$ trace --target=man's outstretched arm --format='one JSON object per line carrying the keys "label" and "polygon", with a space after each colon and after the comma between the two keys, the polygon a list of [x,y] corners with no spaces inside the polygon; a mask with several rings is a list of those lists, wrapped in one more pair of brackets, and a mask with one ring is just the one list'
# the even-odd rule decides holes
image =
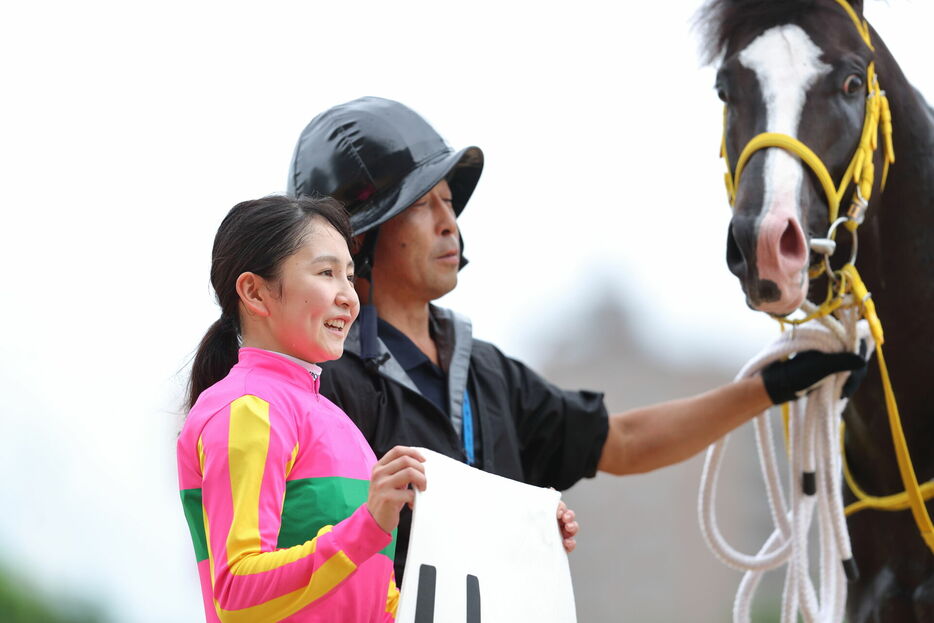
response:
{"label": "man's outstretched arm", "polygon": [[789,401],[831,373],[862,369],[867,364],[862,357],[853,353],[823,353],[808,350],[786,361],[776,361],[763,369],[762,374],[735,382],[696,396],[635,409],[610,416],[609,430],[598,465],[598,470],[617,475],[646,472],[682,461],[694,455],[741,424],[764,411],[771,405]]}

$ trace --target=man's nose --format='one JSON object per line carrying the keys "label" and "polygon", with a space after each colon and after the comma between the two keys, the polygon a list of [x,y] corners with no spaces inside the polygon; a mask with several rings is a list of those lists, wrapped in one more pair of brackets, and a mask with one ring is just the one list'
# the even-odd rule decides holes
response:
{"label": "man's nose", "polygon": [[456,235],[457,231],[457,227],[456,216],[450,203],[439,198],[435,201],[434,209],[436,216],[436,229],[440,235]]}

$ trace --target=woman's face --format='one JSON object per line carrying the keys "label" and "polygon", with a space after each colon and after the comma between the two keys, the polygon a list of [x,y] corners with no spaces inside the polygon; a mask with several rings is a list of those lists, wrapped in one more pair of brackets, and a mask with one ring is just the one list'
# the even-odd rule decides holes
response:
{"label": "woman's face", "polygon": [[268,323],[273,342],[271,349],[314,363],[337,359],[342,355],[344,340],[359,311],[359,301],[353,286],[353,262],[344,238],[324,220],[316,217],[309,224],[302,244],[299,249],[280,263],[278,280],[267,284],[270,290]]}

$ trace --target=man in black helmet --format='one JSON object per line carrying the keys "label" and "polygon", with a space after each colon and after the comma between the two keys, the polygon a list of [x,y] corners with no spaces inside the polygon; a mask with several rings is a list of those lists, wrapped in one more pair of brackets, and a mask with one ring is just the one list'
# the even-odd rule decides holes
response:
{"label": "man in black helmet", "polygon": [[[483,166],[483,153],[475,146],[454,152],[424,119],[401,103],[367,96],[330,109],[314,118],[301,134],[292,159],[288,183],[290,195],[327,194],[343,202],[350,213],[356,240],[357,289],[364,307],[346,339],[343,358],[325,365],[320,389],[355,421],[379,457],[396,445],[424,446],[490,472],[529,483],[563,490],[600,470],[615,474],[644,472],[686,459],[772,404],[786,401],[832,372],[865,368],[859,355],[808,353],[766,368],[762,376],[735,382],[702,395],[608,416],[600,393],[561,390],[491,344],[472,338],[469,319],[431,303],[456,287],[458,271],[466,262],[456,220],[476,186]],[[397,580],[402,576],[411,517],[405,512],[399,526],[396,559]]]}

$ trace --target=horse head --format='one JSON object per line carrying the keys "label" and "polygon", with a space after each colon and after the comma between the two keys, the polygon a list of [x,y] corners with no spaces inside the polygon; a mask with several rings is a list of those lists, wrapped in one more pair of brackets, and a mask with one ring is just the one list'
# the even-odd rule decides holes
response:
{"label": "horse head", "polygon": [[[835,189],[848,174],[861,141],[872,75],[873,52],[868,41],[868,28],[861,19],[861,2],[847,3],[835,0],[715,0],[709,5],[707,23],[713,52],[720,60],[716,81],[717,94],[725,103],[723,154],[728,165],[728,190],[734,208],[727,239],[727,261],[730,271],[739,278],[750,308],[782,316],[796,310],[808,295],[810,265],[821,265],[816,250],[829,232],[832,202],[847,204],[854,187]],[[880,154],[869,152],[867,167]]]}

